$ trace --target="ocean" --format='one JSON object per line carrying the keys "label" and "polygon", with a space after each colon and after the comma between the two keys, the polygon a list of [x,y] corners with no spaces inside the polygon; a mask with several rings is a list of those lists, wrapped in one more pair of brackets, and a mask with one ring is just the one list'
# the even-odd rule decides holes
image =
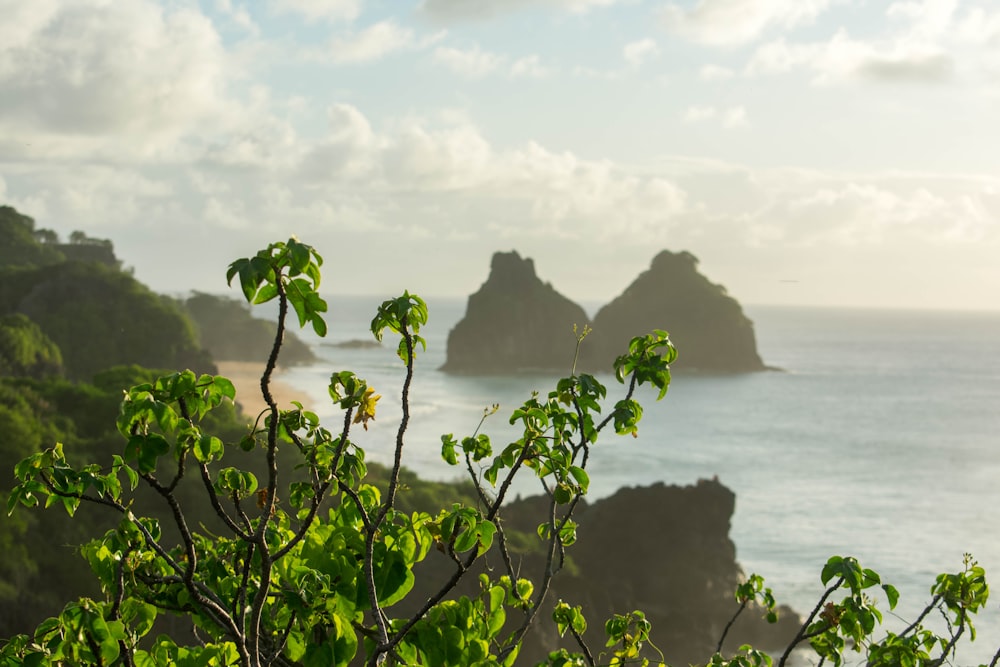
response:
{"label": "ocean", "polygon": [[[1000,583],[1000,313],[862,310],[748,306],[743,309],[754,322],[759,352],[766,363],[784,370],[725,377],[675,375],[668,395],[658,404],[652,389],[639,394],[646,408],[637,439],[605,433],[592,452],[590,497],[603,497],[622,487],[662,482],[685,485],[716,476],[738,497],[730,531],[743,569],[763,576],[779,601],[807,614],[824,590],[818,575],[830,555],[854,556],[900,590],[901,598],[895,613],[886,612],[886,627],[899,631],[930,601],[929,589],[938,573],[961,570],[963,554],[969,552]],[[428,351],[418,353],[404,463],[425,478],[452,480],[462,472],[445,464],[439,457],[441,434],[471,435],[486,406],[499,402],[502,409],[483,426],[498,451],[514,435],[506,416],[535,390],[547,394],[557,377],[474,378],[449,376],[437,370],[445,360],[447,332],[464,315],[465,299],[429,299]],[[400,412],[397,404],[404,371],[392,343],[376,349],[333,348],[327,343],[372,338],[367,327],[379,299],[358,297],[332,297],[326,345],[306,333],[322,362],[288,371],[282,379],[309,395],[318,414],[331,420],[336,413],[325,391],[331,371],[352,369],[383,395],[375,422],[354,437],[374,460],[389,461]],[[976,621],[978,639],[963,643],[953,665],[988,663],[1000,645],[1000,596],[998,592]],[[609,387],[609,399],[623,393],[611,375],[598,377]],[[535,493],[537,487],[521,484],[519,493]]]}

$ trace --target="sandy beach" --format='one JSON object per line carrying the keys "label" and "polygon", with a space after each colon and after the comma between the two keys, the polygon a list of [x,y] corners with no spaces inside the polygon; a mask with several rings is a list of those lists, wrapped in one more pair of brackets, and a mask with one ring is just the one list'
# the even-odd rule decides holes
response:
{"label": "sandy beach", "polygon": [[[259,383],[265,365],[257,362],[225,361],[215,363],[219,370],[219,374],[228,378],[232,381],[236,389],[236,400],[242,407],[244,413],[252,418],[267,407],[261,395]],[[282,381],[282,373],[279,368],[272,376],[270,386],[271,393],[280,408],[291,407],[291,401],[298,401],[308,406],[310,401],[307,395]]]}

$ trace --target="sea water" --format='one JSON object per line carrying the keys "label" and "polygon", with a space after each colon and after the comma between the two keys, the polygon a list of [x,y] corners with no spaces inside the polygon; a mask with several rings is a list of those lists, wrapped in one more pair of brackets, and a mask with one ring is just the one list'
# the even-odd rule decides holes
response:
{"label": "sea water", "polygon": [[[971,313],[748,307],[764,362],[784,370],[723,377],[676,375],[666,399],[656,403],[654,391],[639,392],[645,408],[637,439],[605,434],[594,449],[590,465],[592,497],[607,496],[622,487],[660,482],[686,484],[716,476],[737,495],[731,533],[743,569],[763,575],[779,601],[807,614],[824,590],[818,575],[829,555],[854,556],[900,590],[902,600],[893,614],[882,600],[888,626],[898,631],[924,607],[936,574],[960,570],[967,551],[1000,583],[1000,313]],[[441,434],[471,435],[486,407],[498,402],[502,408],[481,427],[498,449],[516,435],[506,416],[535,390],[544,395],[554,386],[556,375],[485,378],[449,376],[437,370],[445,360],[447,332],[464,315],[464,299],[431,299],[426,352],[418,351],[403,463],[429,479],[454,479],[463,472],[440,461]],[[381,396],[376,421],[352,434],[373,460],[390,461],[400,414],[398,398],[404,374],[393,340],[376,349],[333,348],[328,343],[372,338],[367,328],[379,299],[333,297],[326,342],[306,335],[322,361],[290,371],[283,379],[309,394],[319,415],[332,420],[337,413],[325,392],[331,371],[349,369],[365,377]],[[1000,644],[999,593],[976,620],[979,637],[974,644],[963,643],[953,665],[987,664]],[[611,400],[624,393],[611,375],[603,375]],[[536,493],[536,487],[522,483],[519,493]],[[567,347],[575,343],[567,331]]]}

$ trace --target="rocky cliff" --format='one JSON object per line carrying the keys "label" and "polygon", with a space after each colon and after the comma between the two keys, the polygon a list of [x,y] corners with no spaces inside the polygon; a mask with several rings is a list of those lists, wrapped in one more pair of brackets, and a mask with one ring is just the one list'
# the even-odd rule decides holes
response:
{"label": "rocky cliff", "polygon": [[674,367],[679,370],[718,373],[738,373],[765,370],[765,366],[757,352],[753,323],[745,316],[739,303],[727,294],[724,287],[712,283],[697,271],[698,258],[687,252],[662,251],[653,259],[650,269],[644,272],[618,297],[598,311],[593,324],[594,331],[584,346],[586,365],[595,370],[609,369],[616,356],[625,353],[630,338],[658,329],[667,330],[679,353]]}
{"label": "rocky cliff", "polygon": [[[680,353],[674,366],[675,370],[712,373],[740,373],[767,370],[757,351],[753,323],[744,314],[738,302],[696,270],[699,261],[691,253],[662,251],[622,294],[599,310],[592,324],[593,331],[582,346],[579,368],[592,372],[610,372],[615,358],[625,352],[631,338],[658,329],[667,330]],[[516,252],[494,254],[489,280],[469,299],[465,316],[448,335],[447,360],[441,370],[458,374],[508,374],[530,371],[569,373],[575,348],[573,325],[582,326],[590,321],[583,309],[537,278],[532,259],[522,259]]]}
{"label": "rocky cliff", "polygon": [[[605,647],[604,623],[612,614],[643,610],[652,624],[651,641],[664,652],[668,664],[703,664],[712,654],[727,622],[738,609],[732,593],[744,575],[735,558],[735,548],[729,537],[730,522],[735,506],[735,494],[717,481],[700,480],[696,485],[683,487],[658,484],[647,487],[621,489],[613,496],[577,507],[578,542],[566,550],[567,562],[555,578],[543,611],[538,614],[520,655],[526,664],[533,664],[561,646],[576,651],[572,638],[560,640],[551,621],[551,609],[558,600],[582,607],[589,624],[584,638],[596,654]],[[538,585],[545,562],[535,530],[547,511],[548,501],[540,496],[515,501],[502,512],[502,521],[510,543],[520,548],[514,559],[514,567]],[[727,636],[725,651],[731,652],[745,642],[763,650],[782,650],[796,633],[800,620],[791,609],[781,608],[778,625],[767,624],[760,609],[748,609]],[[453,571],[454,564],[444,555],[432,550],[417,576],[418,586],[429,585],[427,594]],[[494,579],[505,572],[499,554],[491,552],[486,559]],[[463,594],[476,595],[479,569],[465,576]],[[415,590],[409,598],[415,601],[425,600],[425,590]],[[512,613],[507,620],[512,629],[521,619]]]}
{"label": "rocky cliff", "polygon": [[574,324],[582,327],[590,322],[582,308],[557,292],[550,284],[542,282],[536,275],[533,261],[512,251],[493,254],[489,279],[469,298],[465,317],[448,333],[447,358],[441,370],[458,374],[503,374],[556,370],[565,374],[570,373],[575,349]]}

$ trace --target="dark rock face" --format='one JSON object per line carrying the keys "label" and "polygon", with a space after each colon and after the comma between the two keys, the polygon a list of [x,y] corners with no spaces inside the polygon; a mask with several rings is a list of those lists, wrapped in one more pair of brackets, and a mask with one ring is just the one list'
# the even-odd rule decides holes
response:
{"label": "dark rock face", "polygon": [[[667,330],[679,352],[675,370],[711,373],[740,373],[767,370],[757,352],[753,323],[745,316],[739,303],[697,271],[698,260],[691,253],[663,251],[655,257],[650,268],[641,274],[621,295],[602,308],[593,321],[593,330],[581,348],[580,368],[593,372],[609,372],[616,357],[626,352],[630,339],[657,329]],[[569,374],[575,349],[572,327],[590,322],[582,308],[537,279],[532,259],[523,259],[515,252],[494,254],[489,280],[469,298],[466,315],[449,334],[446,363],[441,370],[458,374],[510,374],[528,371],[552,371]]]}
{"label": "dark rock face", "polygon": [[[622,489],[609,498],[577,506],[578,542],[567,549],[565,568],[555,576],[551,589],[526,638],[519,660],[532,665],[560,647],[578,651],[571,637],[559,639],[550,612],[558,600],[581,606],[589,624],[584,638],[595,654],[605,649],[604,622],[613,615],[641,609],[652,624],[651,641],[663,651],[668,664],[702,664],[710,658],[725,627],[738,608],[733,595],[744,574],[735,559],[735,548],[729,537],[730,520],[735,507],[735,494],[717,481],[700,480],[696,485],[683,487],[662,485]],[[540,496],[515,501],[500,514],[509,542],[522,546],[513,558],[515,569],[539,586],[546,559],[534,531],[547,513],[548,500]],[[783,606],[776,626],[765,622],[761,608],[748,608],[727,635],[724,652],[732,653],[745,642],[760,650],[781,651],[793,638],[801,622],[795,612]],[[418,574],[418,582],[443,581],[455,567],[446,556],[432,550]],[[479,569],[466,575],[460,594],[476,595]],[[493,580],[505,573],[499,554],[493,552],[487,558]],[[512,629],[522,622],[519,615],[509,611],[507,624]],[[423,591],[415,590],[410,598],[423,601]],[[646,657],[659,657],[650,650]]]}
{"label": "dark rock face", "polygon": [[654,329],[667,330],[678,351],[678,358],[673,367],[679,370],[715,373],[738,373],[765,370],[765,366],[757,352],[753,323],[745,316],[739,303],[727,294],[724,287],[712,283],[697,271],[698,259],[688,252],[663,251],[655,257],[649,270],[645,271],[618,297],[599,311],[594,320],[594,331],[585,343],[583,350],[587,367],[596,370],[608,370],[617,356],[626,352],[630,338],[648,333]]}
{"label": "dark rock face", "polygon": [[569,375],[575,349],[573,324],[582,327],[590,322],[582,308],[557,292],[550,284],[542,282],[536,275],[533,261],[513,252],[495,253],[492,259],[490,276],[477,292],[469,297],[466,316],[449,332],[446,361],[441,370],[458,374],[509,374],[523,372],[557,370]]}

